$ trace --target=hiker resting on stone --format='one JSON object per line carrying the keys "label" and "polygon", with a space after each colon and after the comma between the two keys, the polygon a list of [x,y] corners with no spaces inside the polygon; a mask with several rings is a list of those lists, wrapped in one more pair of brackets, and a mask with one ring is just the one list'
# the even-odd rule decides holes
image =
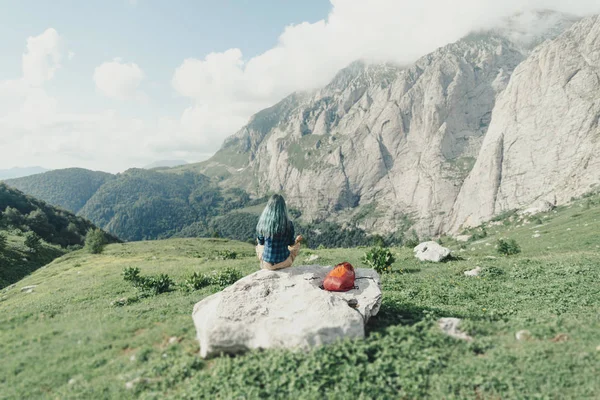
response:
{"label": "hiker resting on stone", "polygon": [[256,247],[256,252],[261,264],[261,269],[276,270],[291,267],[297,255],[303,238],[300,234],[294,239],[295,232],[293,222],[290,220],[284,198],[280,195],[272,195],[261,215],[256,229],[258,245]]}

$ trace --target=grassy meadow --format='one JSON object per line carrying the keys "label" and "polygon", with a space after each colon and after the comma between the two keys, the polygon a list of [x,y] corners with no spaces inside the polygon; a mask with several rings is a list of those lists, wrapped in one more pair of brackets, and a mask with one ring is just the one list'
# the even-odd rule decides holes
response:
{"label": "grassy meadow", "polygon": [[[347,340],[305,353],[279,350],[257,351],[234,357],[225,356],[207,360],[200,359],[191,314],[194,304],[220,288],[211,286],[195,291],[176,286],[168,293],[137,299],[136,290],[122,277],[124,267],[138,267],[142,275],[166,273],[179,285],[192,273],[218,271],[230,266],[247,275],[258,269],[252,245],[220,239],[173,239],[108,245],[101,255],[92,255],[82,250],[67,254],[19,281],[16,285],[0,291],[0,399],[127,399],[131,398],[154,399],[244,399],[267,398],[294,399],[416,399],[600,399],[600,207],[596,198],[587,198],[544,215],[532,217],[524,224],[513,216],[487,227],[487,237],[465,243],[442,237],[442,243],[453,249],[454,260],[438,264],[418,262],[408,248],[393,248],[396,259],[391,272],[382,276],[383,301],[380,314],[369,322],[367,339],[360,341]],[[297,265],[312,253],[321,257],[315,262],[329,266],[345,260],[364,268],[361,259],[367,248],[302,250]],[[464,319],[461,328],[475,339],[469,343],[443,335],[435,323],[439,317],[456,317]],[[500,256],[494,247],[499,237],[515,238],[523,251],[515,256]],[[479,277],[467,277],[462,273],[479,265],[483,271]],[[236,251],[237,259],[219,259],[220,250]],[[528,329],[531,338],[519,342],[514,334]],[[21,287],[37,284],[33,293],[23,293]]]}

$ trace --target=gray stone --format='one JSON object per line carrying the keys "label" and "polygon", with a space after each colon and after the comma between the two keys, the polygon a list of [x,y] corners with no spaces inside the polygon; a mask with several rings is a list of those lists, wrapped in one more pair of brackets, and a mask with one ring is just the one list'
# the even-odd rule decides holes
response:
{"label": "gray stone", "polygon": [[420,244],[414,248],[415,257],[422,261],[440,262],[447,258],[451,254],[450,250],[440,245],[436,242],[431,241],[429,242],[425,242]]}
{"label": "gray stone", "polygon": [[515,338],[519,341],[526,341],[531,339],[532,338],[531,333],[527,330],[521,330],[517,332],[516,331]]}
{"label": "gray stone", "polygon": [[474,339],[459,329],[461,319],[457,318],[442,318],[438,320],[438,325],[443,332],[452,337],[459,339],[468,341],[472,341]]}
{"label": "gray stone", "polygon": [[382,298],[379,275],[372,269],[356,269],[356,289],[346,292],[329,292],[320,288],[326,275],[333,268],[316,265],[308,266],[298,266],[276,271],[261,270],[243,278],[227,288],[200,301],[194,307],[192,315],[200,345],[200,355],[204,358],[224,353],[234,354],[253,349],[286,348],[304,350],[334,342],[343,338],[364,338],[366,324],[370,318],[378,313]]}
{"label": "gray stone", "polygon": [[482,270],[482,268],[478,266],[477,267],[471,270],[467,271],[464,272],[464,275],[467,276],[474,277],[479,276],[479,275]]}
{"label": "gray stone", "polygon": [[37,286],[38,285],[32,285],[28,286],[25,286],[21,288],[21,292],[28,293],[32,293]]}

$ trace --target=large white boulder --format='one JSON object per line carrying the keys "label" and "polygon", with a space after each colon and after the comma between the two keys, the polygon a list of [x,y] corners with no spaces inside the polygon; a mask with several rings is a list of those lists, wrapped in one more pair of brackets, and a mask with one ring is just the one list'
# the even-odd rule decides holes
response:
{"label": "large white boulder", "polygon": [[423,261],[440,262],[450,256],[451,252],[448,248],[443,247],[436,242],[432,241],[428,241],[420,244],[414,248],[415,255],[419,260]]}
{"label": "large white boulder", "polygon": [[234,354],[253,349],[286,348],[306,350],[313,347],[330,343],[342,338],[364,338],[365,326],[370,318],[378,313],[382,298],[379,275],[372,269],[356,269],[356,289],[346,292],[329,292],[320,288],[326,275],[333,268],[316,265],[308,266],[299,266],[277,271],[260,270],[243,278],[229,287],[198,302],[194,307],[192,315],[200,345],[200,355],[204,358],[222,353]]}

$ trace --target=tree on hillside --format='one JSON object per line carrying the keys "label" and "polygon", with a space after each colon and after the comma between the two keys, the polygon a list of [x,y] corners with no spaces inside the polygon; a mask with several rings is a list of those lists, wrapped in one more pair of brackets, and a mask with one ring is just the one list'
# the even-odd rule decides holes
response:
{"label": "tree on hillside", "polygon": [[7,206],[3,214],[3,220],[5,220],[7,224],[7,225],[11,225],[17,227],[21,226],[23,222],[24,218],[22,214],[15,208],[8,206]]}
{"label": "tree on hillside", "polygon": [[0,253],[4,251],[6,249],[7,245],[7,237],[5,233],[4,232],[0,232]]}
{"label": "tree on hillside", "polygon": [[88,230],[88,232],[86,235],[85,242],[85,246],[86,250],[93,254],[99,254],[102,252],[107,241],[105,236],[103,232],[99,229]]}
{"label": "tree on hillside", "polygon": [[41,240],[39,236],[34,232],[28,231],[25,235],[25,246],[29,248],[31,252],[36,252],[41,246]]}

